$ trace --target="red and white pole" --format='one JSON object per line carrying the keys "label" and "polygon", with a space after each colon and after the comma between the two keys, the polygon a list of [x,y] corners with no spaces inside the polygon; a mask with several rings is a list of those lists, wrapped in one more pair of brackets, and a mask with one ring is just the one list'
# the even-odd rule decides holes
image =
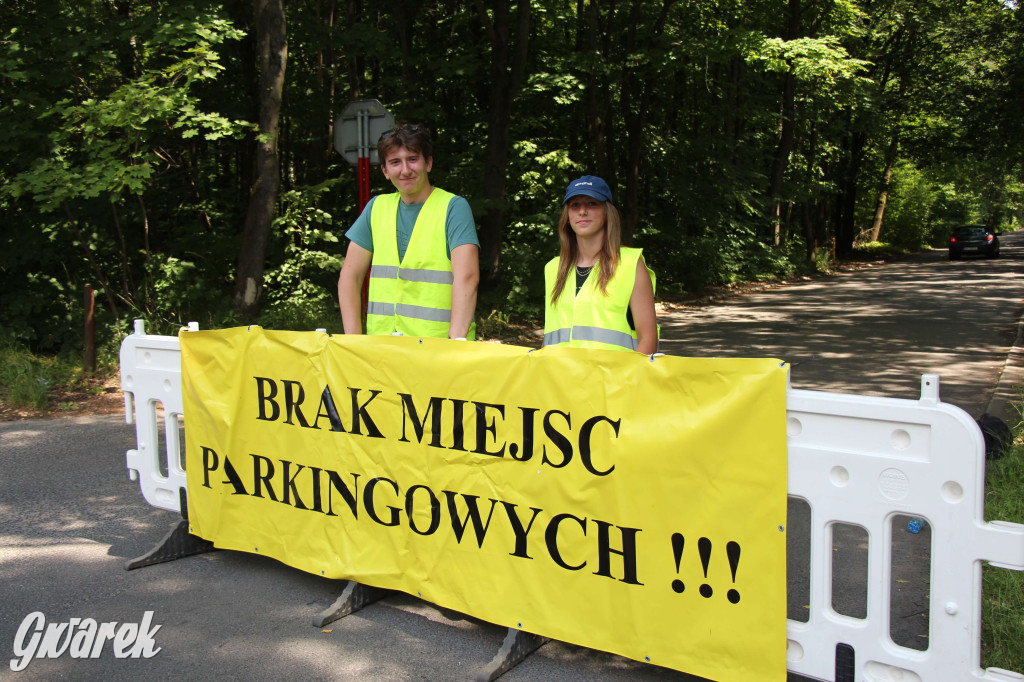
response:
{"label": "red and white pole", "polygon": [[[361,213],[370,199],[370,144],[369,135],[370,119],[366,112],[360,111],[357,115],[359,141],[358,148],[358,162],[357,166],[359,190],[359,212]],[[361,292],[361,304],[363,323],[365,329],[368,294],[369,272],[364,280]]]}

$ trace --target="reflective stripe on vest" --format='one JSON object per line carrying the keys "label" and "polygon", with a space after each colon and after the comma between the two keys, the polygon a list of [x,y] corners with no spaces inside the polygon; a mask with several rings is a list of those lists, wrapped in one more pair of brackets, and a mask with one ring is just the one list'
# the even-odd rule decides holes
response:
{"label": "reflective stripe on vest", "polygon": [[[606,296],[599,286],[599,267],[595,267],[587,278],[579,294],[575,294],[575,273],[571,270],[561,295],[553,305],[550,299],[557,278],[558,258],[552,259],[545,268],[545,346],[564,344],[571,346],[620,350],[635,350],[638,344],[637,333],[629,328],[626,316],[636,276],[637,263],[643,252],[639,249],[622,247],[616,272],[608,283]],[[655,274],[648,268],[654,286]]]}
{"label": "reflective stripe on vest", "polygon": [[395,315],[422,320],[450,323],[451,315],[450,311],[405,304],[394,304],[378,302],[367,302],[367,314],[385,317],[394,317]]}
{"label": "reflective stripe on vest", "polygon": [[398,279],[415,282],[426,282],[451,285],[454,281],[454,277],[451,271],[421,269],[402,268],[398,266],[371,266],[370,273],[371,277]]}
{"label": "reflective stripe on vest", "polygon": [[544,345],[556,345],[562,343],[569,343],[573,341],[587,341],[620,347],[629,350],[635,350],[638,344],[638,339],[631,334],[598,327],[577,325],[571,328],[563,328],[544,334]]}
{"label": "reflective stripe on vest", "polygon": [[398,193],[376,196],[370,217],[374,244],[373,263],[370,269],[369,299],[367,307],[367,331],[371,334],[391,334],[397,331],[412,336],[447,337],[451,318],[451,292],[454,279],[447,251],[446,224],[448,205],[455,195],[435,187],[419,212],[404,258],[399,262],[397,243],[397,216],[400,198]]}

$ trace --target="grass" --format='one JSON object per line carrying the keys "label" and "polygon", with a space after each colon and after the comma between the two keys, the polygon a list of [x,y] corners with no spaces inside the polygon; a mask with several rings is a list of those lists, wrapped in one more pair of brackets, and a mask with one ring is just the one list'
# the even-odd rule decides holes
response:
{"label": "grass", "polygon": [[52,363],[43,358],[35,356],[21,346],[8,343],[0,347],[0,401],[15,407],[34,409],[43,409],[48,403],[50,389],[53,385]]}
{"label": "grass", "polygon": [[[1024,671],[1024,571],[1014,571],[985,565],[983,569],[982,594],[982,668],[1001,668],[1019,672]],[[1024,420],[1020,420],[1012,430],[1015,436],[1013,445],[1007,449],[1002,457],[988,461],[986,473],[985,515],[987,520],[994,520],[1024,523]],[[1020,414],[1024,408],[1024,393],[1015,407]]]}
{"label": "grass", "polygon": [[909,255],[913,250],[885,242],[868,242],[855,246],[853,251],[854,257],[859,259],[874,258],[899,257]]}
{"label": "grass", "polygon": [[75,398],[104,391],[102,384],[117,373],[117,367],[112,359],[99,358],[96,372],[90,374],[83,370],[82,359],[65,355],[47,356],[34,354],[21,344],[7,340],[0,340],[0,414],[17,415],[21,413],[34,416],[55,411],[68,412],[76,409]]}

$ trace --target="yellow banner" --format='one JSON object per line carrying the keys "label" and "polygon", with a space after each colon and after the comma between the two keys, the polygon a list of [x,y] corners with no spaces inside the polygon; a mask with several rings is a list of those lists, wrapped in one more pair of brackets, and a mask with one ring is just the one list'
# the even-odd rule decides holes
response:
{"label": "yellow banner", "polygon": [[403,591],[486,621],[718,680],[784,680],[786,640],[785,530],[787,489],[785,418],[786,367],[775,359],[701,359],[562,348],[530,349],[503,345],[405,337],[348,336],[239,328],[181,333],[189,512],[191,531],[219,547],[267,555],[307,572]]}

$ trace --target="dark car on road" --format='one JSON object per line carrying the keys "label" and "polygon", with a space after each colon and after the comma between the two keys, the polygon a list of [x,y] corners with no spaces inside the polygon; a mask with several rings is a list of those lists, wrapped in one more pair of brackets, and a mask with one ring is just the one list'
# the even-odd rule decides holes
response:
{"label": "dark car on road", "polygon": [[954,228],[949,239],[949,260],[956,260],[966,256],[982,255],[991,258],[999,257],[999,246],[998,233],[983,225],[965,225]]}

